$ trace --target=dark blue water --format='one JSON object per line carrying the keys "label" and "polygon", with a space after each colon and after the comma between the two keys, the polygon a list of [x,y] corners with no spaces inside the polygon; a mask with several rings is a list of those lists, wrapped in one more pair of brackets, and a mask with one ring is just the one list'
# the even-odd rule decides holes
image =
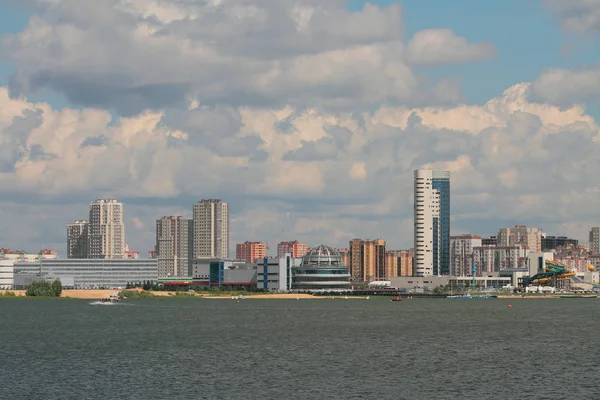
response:
{"label": "dark blue water", "polygon": [[0,300],[0,399],[360,399],[600,399],[598,379],[600,352],[598,343],[600,299],[510,300],[511,310],[506,300],[416,300],[393,303],[383,299],[289,300],[245,300],[191,299],[129,300],[117,305],[91,305],[89,301],[71,300]]}

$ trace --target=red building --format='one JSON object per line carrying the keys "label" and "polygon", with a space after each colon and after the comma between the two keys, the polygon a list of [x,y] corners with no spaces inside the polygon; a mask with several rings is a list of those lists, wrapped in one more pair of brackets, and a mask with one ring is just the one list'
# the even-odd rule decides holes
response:
{"label": "red building", "polygon": [[291,258],[300,258],[304,256],[308,250],[308,244],[300,243],[296,240],[294,241],[280,242],[277,247],[277,253],[279,258],[281,258],[287,253],[291,254]]}
{"label": "red building", "polygon": [[261,258],[265,258],[267,255],[267,249],[265,243],[261,242],[250,242],[246,242],[241,244],[236,244],[236,260],[245,260],[252,263],[257,259]]}

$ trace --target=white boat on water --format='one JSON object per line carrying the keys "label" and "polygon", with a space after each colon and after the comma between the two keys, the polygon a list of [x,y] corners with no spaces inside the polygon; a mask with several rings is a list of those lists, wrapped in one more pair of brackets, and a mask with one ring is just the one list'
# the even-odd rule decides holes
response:
{"label": "white boat on water", "polygon": [[109,297],[101,300],[104,303],[108,302],[109,303],[116,303],[120,301],[121,299],[117,293],[115,292],[113,292]]}

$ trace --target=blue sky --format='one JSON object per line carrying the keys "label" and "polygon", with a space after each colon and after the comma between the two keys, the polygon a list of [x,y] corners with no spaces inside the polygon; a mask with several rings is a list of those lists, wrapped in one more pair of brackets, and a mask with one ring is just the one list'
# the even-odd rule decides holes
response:
{"label": "blue sky", "polygon": [[[80,41],[34,26],[31,30],[47,36],[64,53],[40,51],[37,36],[29,34],[17,47],[24,53],[12,66],[10,54],[0,53],[0,87],[7,85],[16,65],[23,69],[15,82],[30,102],[47,101],[55,110],[28,104],[26,110],[11,99],[2,98],[3,143],[0,166],[7,204],[0,202],[0,225],[26,227],[0,236],[0,241],[19,247],[51,247],[64,245],[64,224],[85,214],[86,199],[117,194],[127,205],[128,242],[138,249],[148,249],[153,239],[156,215],[186,215],[193,198],[226,197],[236,218],[232,241],[294,239],[345,246],[352,237],[385,237],[392,246],[410,246],[412,239],[412,169],[436,168],[453,170],[453,230],[487,235],[513,223],[539,226],[552,234],[586,238],[588,225],[600,221],[597,204],[600,181],[591,171],[600,168],[598,123],[576,111],[554,106],[599,97],[596,82],[600,50],[595,19],[582,35],[562,32],[559,9],[549,12],[540,0],[373,0],[377,5],[402,4],[402,21],[393,15],[358,13],[355,24],[382,23],[382,33],[365,30],[338,35],[336,23],[346,16],[343,3],[324,0],[323,19],[309,27],[308,34],[328,36],[323,42],[306,40],[303,32],[280,22],[296,13],[299,0],[255,1],[255,5],[272,17],[259,20],[265,32],[278,32],[282,35],[252,36],[226,8],[236,1],[224,1],[223,22],[214,29],[212,9],[203,10],[208,23],[182,22],[160,47],[164,36],[128,42],[136,28],[96,0],[77,0],[83,6],[73,15],[40,14],[44,23],[60,26],[89,18],[90,27],[99,27],[100,35],[81,35]],[[457,81],[467,104],[481,105],[517,83],[538,81],[533,90],[541,105],[519,92],[500,100],[514,113],[452,104],[455,93],[414,80],[415,73],[433,82],[446,78]],[[33,9],[17,9],[20,0],[0,0],[0,26],[0,37],[24,31]],[[423,29],[449,29],[414,42],[402,60],[397,27],[402,27],[405,44]],[[197,49],[214,34],[213,56],[173,49],[190,39]],[[274,72],[271,52],[281,49],[301,62]],[[575,20],[584,23],[600,8],[583,0],[569,0],[585,7]],[[279,225],[291,218],[293,226],[287,238],[281,238]],[[54,111],[67,106],[96,108],[83,113]],[[342,0],[355,12],[365,6],[365,0]],[[599,104],[587,104],[587,112],[600,121]],[[546,73],[550,67],[571,71],[562,78]],[[117,36],[103,28],[105,10]],[[72,206],[75,191],[84,199],[76,211]],[[492,43],[497,55],[489,60],[489,47],[479,43]],[[282,122],[291,126],[285,133],[277,128]],[[439,39],[443,50],[431,51]],[[419,54],[437,61],[419,61]],[[231,53],[241,61],[232,64]],[[42,92],[29,92],[39,86]]]}
{"label": "blue sky", "polygon": [[[457,0],[453,1],[443,0],[373,0],[369,2],[382,6],[399,3],[403,6],[407,38],[422,29],[437,28],[450,28],[458,35],[466,37],[470,42],[492,42],[497,48],[497,57],[491,60],[475,63],[427,68],[421,68],[416,70],[434,78],[446,76],[460,79],[465,100],[470,104],[480,104],[499,94],[508,87],[518,82],[533,81],[546,68],[574,68],[596,64],[600,56],[600,48],[595,38],[583,35],[569,35],[561,32],[559,25],[543,7],[540,0],[505,0],[501,1]],[[2,8],[0,15],[0,35],[19,32],[26,26],[29,16],[25,10],[11,6]],[[45,100],[57,107],[69,105],[64,97],[55,93],[46,92],[37,94],[32,100]],[[0,64],[0,85],[5,85],[14,69],[5,59]],[[363,0],[349,0],[348,7],[353,10],[361,9],[367,2]],[[589,104],[588,111],[596,117],[600,117],[600,104]]]}

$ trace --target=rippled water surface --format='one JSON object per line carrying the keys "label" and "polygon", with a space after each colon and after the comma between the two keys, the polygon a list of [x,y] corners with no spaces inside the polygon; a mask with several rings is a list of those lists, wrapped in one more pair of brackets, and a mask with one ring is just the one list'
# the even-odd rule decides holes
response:
{"label": "rippled water surface", "polygon": [[186,299],[127,300],[117,305],[105,305],[77,300],[18,300],[0,300],[0,399],[326,399],[600,399],[600,346],[598,342],[600,300],[559,299],[549,300],[468,300],[454,299],[390,302],[385,299],[254,300]]}

